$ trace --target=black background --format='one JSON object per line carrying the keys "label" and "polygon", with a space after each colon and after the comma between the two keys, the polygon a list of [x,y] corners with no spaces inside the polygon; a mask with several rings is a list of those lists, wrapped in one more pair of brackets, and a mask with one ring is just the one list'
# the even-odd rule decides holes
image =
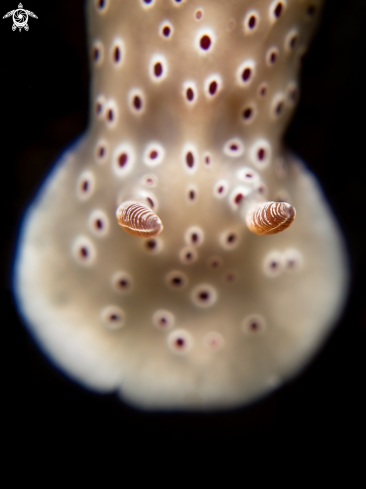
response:
{"label": "black background", "polygon": [[[112,395],[102,396],[83,390],[50,365],[35,346],[17,315],[10,291],[10,274],[18,227],[23,211],[59,153],[86,128],[88,119],[88,73],[83,2],[62,0],[27,0],[22,4],[37,15],[39,19],[29,19],[29,31],[13,32],[11,19],[1,20],[1,167],[1,333],[3,437],[9,454],[17,455],[20,446],[29,454],[35,439],[44,453],[66,442],[74,454],[88,446],[108,450],[117,443],[121,455],[127,447],[137,446],[149,457],[159,447],[169,448],[161,453],[162,461],[172,447],[189,446],[207,451],[209,446],[219,454],[241,446],[241,453],[261,459],[283,446],[285,459],[298,446],[310,446],[309,456],[317,449],[327,453],[332,446],[337,451],[357,451],[356,446],[366,436],[364,417],[366,404],[362,395],[365,390],[366,309],[365,222],[366,80],[364,71],[366,64],[366,0],[328,0],[319,32],[305,60],[302,78],[302,97],[295,117],[286,137],[289,146],[302,156],[319,178],[342,227],[348,244],[353,277],[348,304],[338,326],[318,356],[299,378],[272,396],[248,408],[217,414],[159,414],[139,412],[124,405]],[[1,1],[1,16],[15,8],[18,0]]]}

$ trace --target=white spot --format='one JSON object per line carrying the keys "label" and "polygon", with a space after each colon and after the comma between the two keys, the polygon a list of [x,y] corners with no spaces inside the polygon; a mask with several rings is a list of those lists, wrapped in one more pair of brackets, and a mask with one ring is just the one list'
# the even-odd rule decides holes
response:
{"label": "white spot", "polygon": [[119,307],[114,305],[110,305],[103,308],[100,315],[102,321],[107,329],[112,331],[117,330],[123,327],[125,320],[125,314],[123,310]]}
{"label": "white spot", "polygon": [[260,335],[264,333],[266,329],[266,323],[264,319],[261,315],[257,314],[251,314],[243,319],[241,326],[242,331],[245,335],[250,336]]}
{"label": "white spot", "polygon": [[237,174],[237,178],[243,182],[247,184],[254,184],[259,182],[260,180],[259,174],[254,170],[248,167],[243,167],[238,170]]}
{"label": "white spot", "polygon": [[273,46],[270,48],[269,48],[266,54],[266,58],[265,56],[267,66],[271,67],[275,65],[279,58],[279,51],[277,47]]}
{"label": "white spot", "polygon": [[238,84],[243,87],[248,87],[251,83],[255,75],[255,63],[253,60],[249,59],[250,60],[245,60],[237,69],[236,75],[236,79]]}
{"label": "white spot", "polygon": [[196,261],[198,257],[198,253],[196,249],[192,247],[185,247],[180,250],[179,255],[180,261],[185,264],[190,264]]}
{"label": "white spot", "polygon": [[293,29],[286,35],[284,44],[285,50],[285,52],[289,53],[293,51],[296,47],[296,45],[298,40],[299,34],[297,29]]}
{"label": "white spot", "polygon": [[274,23],[283,17],[287,4],[286,0],[273,0],[270,5],[269,10],[269,18],[271,23]]}
{"label": "white spot", "polygon": [[174,314],[167,310],[163,309],[159,309],[154,312],[152,316],[152,324],[159,330],[164,332],[169,330],[174,326],[175,322],[175,318]]}
{"label": "white spot", "polygon": [[228,193],[229,185],[227,181],[225,180],[219,180],[214,184],[213,193],[214,197],[219,198],[224,198],[227,194]]}
{"label": "white spot", "polygon": [[211,52],[215,44],[216,40],[216,36],[211,28],[203,28],[198,31],[196,35],[195,42],[195,46],[197,50],[200,54],[205,55],[209,52]]}
{"label": "white spot", "polygon": [[121,293],[126,293],[131,291],[133,287],[133,280],[130,274],[124,271],[117,271],[112,275],[111,280],[111,284],[114,291]]}
{"label": "white spot", "polygon": [[161,82],[167,77],[168,73],[168,67],[166,59],[163,55],[159,54],[154,54],[150,61],[149,69],[149,73],[150,79],[154,82]]}
{"label": "white spot", "polygon": [[102,65],[104,58],[104,47],[102,43],[98,40],[93,43],[91,54],[92,59],[93,63],[96,67],[100,67]]}
{"label": "white spot", "polygon": [[142,241],[142,245],[144,250],[148,253],[152,255],[156,255],[157,254],[163,250],[163,242],[161,238],[159,237],[155,237],[153,238],[149,238],[145,240]]}
{"label": "white spot", "polygon": [[233,138],[226,142],[223,148],[224,153],[229,156],[234,157],[240,157],[244,152],[244,145],[241,140],[237,138]]}
{"label": "white spot", "polygon": [[183,83],[182,93],[184,100],[185,101],[187,105],[192,106],[197,102],[198,94],[197,87],[194,81],[190,80],[188,80]]}
{"label": "white spot", "polygon": [[132,147],[129,143],[122,143],[117,146],[113,154],[112,161],[112,166],[113,172],[116,176],[120,177],[124,177],[132,171],[135,161],[135,155],[134,151]]}
{"label": "white spot", "polygon": [[144,175],[141,180],[142,185],[152,188],[157,186],[158,180],[156,176],[152,174],[146,174],[148,175]]}
{"label": "white spot", "polygon": [[98,119],[103,119],[105,115],[106,104],[106,100],[104,96],[102,95],[100,95],[96,98],[95,103],[95,113]]}
{"label": "white spot", "polygon": [[180,355],[184,355],[188,353],[192,349],[193,345],[193,341],[192,337],[188,331],[182,329],[178,329],[172,331],[167,338],[167,343],[169,350],[173,353]]}
{"label": "white spot", "polygon": [[232,210],[237,211],[239,208],[243,203],[246,197],[250,194],[251,190],[249,187],[240,186],[236,186],[232,191],[229,197],[229,204]]}
{"label": "white spot", "polygon": [[109,153],[109,146],[108,142],[104,139],[99,139],[95,147],[95,151],[94,154],[96,163],[101,164],[105,163],[108,157]]}
{"label": "white spot", "polygon": [[190,226],[186,231],[184,235],[184,239],[187,245],[192,246],[201,246],[204,240],[204,233],[201,227],[197,226]]}
{"label": "white spot", "polygon": [[123,41],[119,38],[115,38],[113,42],[110,49],[110,59],[112,64],[115,68],[119,68],[122,66],[124,59],[125,50]]}
{"label": "white spot", "polygon": [[223,261],[221,257],[217,255],[209,257],[206,263],[207,267],[212,270],[216,270],[222,268],[223,264]]}
{"label": "white spot", "polygon": [[219,235],[219,242],[222,247],[226,250],[232,250],[234,249],[239,245],[241,237],[238,232],[237,229],[227,229]]}
{"label": "white spot", "polygon": [[263,169],[268,166],[271,160],[272,155],[272,151],[270,143],[266,139],[260,138],[254,142],[250,149],[250,159],[253,164],[259,169]]}
{"label": "white spot", "polygon": [[290,248],[285,250],[283,254],[283,258],[285,269],[286,272],[291,273],[298,272],[303,266],[303,257],[301,253],[296,249],[292,248]]}
{"label": "white spot", "polygon": [[93,173],[88,170],[84,170],[80,175],[77,182],[76,191],[77,197],[82,201],[89,199],[93,193],[95,189],[95,178]]}
{"label": "white spot", "polygon": [[213,74],[206,78],[204,82],[204,90],[205,94],[208,99],[214,99],[222,88],[222,79],[221,75],[217,74]]}
{"label": "white spot", "polygon": [[160,24],[159,31],[160,37],[165,40],[170,40],[174,32],[174,28],[170,21],[166,20],[165,20]]}
{"label": "white spot", "polygon": [[274,278],[279,276],[283,272],[284,268],[284,261],[282,253],[278,251],[272,251],[266,255],[263,261],[262,267],[264,274],[268,277]]}
{"label": "white spot", "polygon": [[203,340],[203,344],[206,349],[213,352],[221,350],[224,347],[225,341],[223,337],[220,333],[216,332],[209,332],[204,336]]}
{"label": "white spot", "polygon": [[118,119],[118,107],[115,101],[111,99],[109,99],[106,103],[105,108],[105,112],[104,112],[106,124],[107,124],[107,127],[113,128],[116,126]]}
{"label": "white spot", "polygon": [[140,114],[144,113],[145,109],[145,101],[144,96],[142,91],[136,88],[134,88],[129,91],[127,96],[128,104],[130,111],[134,114]]}
{"label": "white spot", "polygon": [[177,270],[173,270],[168,273],[165,278],[165,281],[169,288],[178,290],[182,289],[187,286],[188,280],[187,275],[182,272]]}
{"label": "white spot", "polygon": [[72,253],[77,262],[82,265],[86,266],[90,266],[95,262],[96,258],[96,250],[94,245],[88,237],[84,236],[78,236],[74,241],[72,247]]}
{"label": "white spot", "polygon": [[252,34],[257,31],[259,24],[259,13],[255,10],[250,10],[246,15],[244,19],[243,25],[244,31],[245,34],[248,35]]}
{"label": "white spot", "polygon": [[108,234],[110,226],[109,220],[105,212],[99,209],[98,209],[91,212],[89,216],[88,223],[89,228],[92,233],[93,234],[98,237],[104,237]]}
{"label": "white spot", "polygon": [[165,150],[164,148],[160,143],[156,142],[152,142],[147,145],[147,146],[144,152],[143,160],[146,165],[152,167],[154,167],[160,164],[163,160],[165,156]]}
{"label": "white spot", "polygon": [[197,169],[198,165],[198,154],[195,146],[189,143],[188,143],[183,146],[183,148],[181,154],[181,159],[183,168],[186,173],[191,174],[195,173]]}
{"label": "white spot", "polygon": [[213,286],[209,284],[204,283],[198,285],[192,290],[191,295],[192,300],[195,305],[201,308],[207,308],[213,305],[217,301],[218,295],[216,290]]}
{"label": "white spot", "polygon": [[273,97],[271,105],[271,113],[272,119],[277,119],[281,117],[283,115],[285,107],[285,97],[283,93],[279,92]]}

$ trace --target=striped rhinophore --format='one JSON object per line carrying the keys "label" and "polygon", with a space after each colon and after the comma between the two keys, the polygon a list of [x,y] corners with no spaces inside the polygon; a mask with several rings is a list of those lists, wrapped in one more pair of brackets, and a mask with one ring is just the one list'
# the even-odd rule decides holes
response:
{"label": "striped rhinophore", "polygon": [[119,205],[116,211],[116,215],[118,223],[126,232],[134,236],[146,238],[156,236],[162,232],[163,226],[159,217],[147,206],[141,203],[134,201],[126,201]]}

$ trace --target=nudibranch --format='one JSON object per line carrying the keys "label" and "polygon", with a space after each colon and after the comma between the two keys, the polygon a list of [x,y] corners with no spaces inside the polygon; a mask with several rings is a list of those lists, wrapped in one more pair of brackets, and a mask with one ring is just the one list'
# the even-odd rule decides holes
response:
{"label": "nudibranch", "polygon": [[342,310],[348,283],[348,267],[341,234],[316,178],[284,146],[281,138],[299,99],[298,79],[301,60],[317,25],[323,1],[317,0],[91,0],[87,2],[90,60],[92,76],[90,128],[83,138],[62,156],[27,211],[22,227],[14,267],[14,289],[19,309],[40,347],[63,371],[85,387],[102,392],[117,391],[125,401],[141,409],[215,410],[244,405],[263,396],[292,377],[312,359]]}

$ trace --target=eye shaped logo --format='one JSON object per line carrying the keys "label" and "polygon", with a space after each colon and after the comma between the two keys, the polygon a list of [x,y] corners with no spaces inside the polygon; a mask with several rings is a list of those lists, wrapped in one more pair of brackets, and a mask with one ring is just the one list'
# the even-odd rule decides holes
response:
{"label": "eye shaped logo", "polygon": [[27,32],[29,30],[28,21],[28,17],[30,16],[34,18],[38,18],[34,13],[28,10],[23,9],[23,5],[19,2],[18,9],[13,10],[4,15],[3,18],[7,18],[11,16],[12,16],[13,20],[12,30],[15,31],[18,27],[20,32],[23,27]]}

